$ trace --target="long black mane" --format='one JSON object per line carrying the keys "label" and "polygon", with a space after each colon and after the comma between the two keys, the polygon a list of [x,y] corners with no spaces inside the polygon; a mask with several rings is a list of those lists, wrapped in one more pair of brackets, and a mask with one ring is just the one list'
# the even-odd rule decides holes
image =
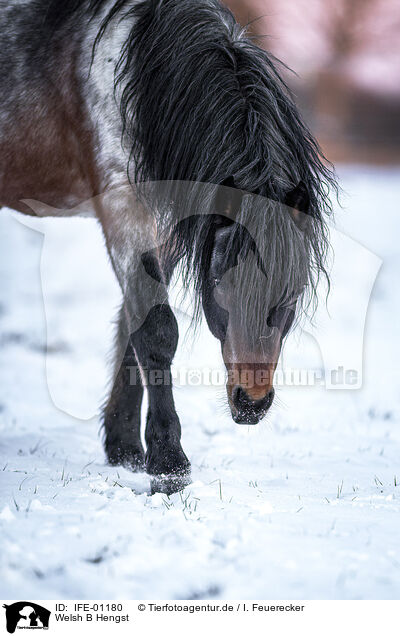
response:
{"label": "long black mane", "polygon": [[[129,20],[132,26],[116,67],[115,88],[122,90],[120,106],[125,141],[131,152],[131,180],[137,182],[196,182],[220,184],[230,177],[238,189],[283,203],[287,193],[301,181],[307,190],[309,201],[307,212],[311,219],[306,237],[309,260],[309,284],[313,291],[324,266],[327,244],[325,216],[331,209],[329,191],[336,188],[334,173],[327,164],[316,142],[301,118],[289,90],[278,72],[274,58],[254,44],[235,20],[231,12],[217,0],[118,0],[113,4],[104,0],[73,0],[42,2],[38,3],[46,8],[44,22],[46,29],[56,31],[79,15],[85,15],[92,20],[101,15],[96,45],[109,29],[118,28],[118,19]],[[186,280],[193,280],[197,291],[201,292],[204,264],[204,247],[210,235],[211,219],[201,216],[204,209],[194,207],[195,223],[180,223],[172,233],[169,245],[170,256],[181,259]],[[257,214],[260,233],[266,226],[267,209],[258,202],[252,209],[248,204],[246,215]],[[265,236],[261,241],[266,243],[272,238]]]}
{"label": "long black mane", "polygon": [[283,202],[286,193],[300,181],[306,185],[310,199],[309,214],[316,218],[330,209],[328,189],[335,186],[335,179],[312,135],[302,121],[288,88],[278,72],[272,56],[254,44],[235,20],[233,14],[217,0],[116,0],[113,4],[105,0],[38,0],[37,5],[42,9],[44,30],[52,31],[68,23],[78,14],[84,13],[93,19],[109,7],[99,30],[97,42],[108,28],[115,28],[114,19],[120,17],[132,21],[132,29],[123,49],[117,66],[116,83],[124,86],[121,107],[124,130],[130,140],[136,181],[156,181],[175,180],[220,183],[231,176],[238,188]]}

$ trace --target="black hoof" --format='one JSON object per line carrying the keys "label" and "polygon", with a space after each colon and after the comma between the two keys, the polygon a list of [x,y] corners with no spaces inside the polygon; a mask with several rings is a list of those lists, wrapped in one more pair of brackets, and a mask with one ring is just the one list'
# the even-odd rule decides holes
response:
{"label": "black hoof", "polygon": [[182,490],[191,483],[191,478],[190,469],[184,473],[178,474],[161,475],[151,476],[151,496],[157,493],[161,493],[169,496]]}
{"label": "black hoof", "polygon": [[153,476],[164,475],[175,475],[184,474],[190,471],[190,463],[182,448],[179,443],[173,445],[164,443],[165,444],[148,444],[146,456],[146,470],[148,474]]}
{"label": "black hoof", "polygon": [[171,494],[179,491],[191,483],[190,470],[190,463],[178,442],[178,445],[155,445],[148,446],[146,457],[146,471],[151,477],[151,488],[152,494],[159,492],[166,494]]}
{"label": "black hoof", "polygon": [[143,449],[131,446],[126,446],[122,447],[118,446],[113,446],[106,449],[106,454],[110,465],[115,466],[121,465],[129,469],[134,472],[143,472],[145,469],[145,461]]}

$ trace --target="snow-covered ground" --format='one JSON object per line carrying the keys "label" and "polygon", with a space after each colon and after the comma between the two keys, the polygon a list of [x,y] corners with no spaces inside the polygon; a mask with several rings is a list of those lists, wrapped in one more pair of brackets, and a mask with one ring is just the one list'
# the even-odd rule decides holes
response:
{"label": "snow-covered ground", "polygon": [[[360,329],[365,317],[359,292],[375,281],[364,271],[383,261],[369,304],[363,349],[364,371],[361,390],[326,390],[323,386],[279,387],[277,401],[267,419],[256,427],[237,427],[229,416],[222,386],[178,386],[174,393],[183,428],[183,445],[193,465],[193,483],[178,495],[149,495],[149,477],[106,466],[99,435],[99,420],[94,411],[104,398],[107,373],[106,358],[112,342],[111,322],[120,298],[98,233],[91,220],[56,220],[46,224],[45,250],[39,223],[32,229],[33,222],[3,210],[0,215],[0,354],[1,490],[0,501],[1,557],[0,597],[40,599],[75,598],[153,598],[176,599],[212,598],[391,599],[400,597],[400,400],[397,372],[400,352],[397,328],[400,305],[399,295],[400,171],[348,167],[340,171],[346,209],[337,213],[338,226],[362,248],[348,252],[334,282],[338,326],[334,337],[322,328],[322,354],[309,334],[290,336],[285,352],[285,363],[320,370],[322,356],[338,358],[360,345]],[[183,337],[174,368],[221,368],[218,346],[204,326],[197,338]],[[183,333],[188,322],[183,313],[180,317]]]}

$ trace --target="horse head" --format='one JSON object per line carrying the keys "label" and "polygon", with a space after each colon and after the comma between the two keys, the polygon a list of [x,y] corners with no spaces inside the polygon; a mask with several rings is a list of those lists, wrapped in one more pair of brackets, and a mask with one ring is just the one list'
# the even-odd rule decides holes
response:
{"label": "horse head", "polygon": [[224,362],[228,373],[227,390],[229,404],[234,421],[243,424],[256,424],[262,419],[272,405],[274,397],[273,379],[283,343],[295,319],[298,302],[309,282],[309,256],[304,238],[304,231],[307,224],[307,215],[302,213],[307,209],[307,193],[302,183],[287,193],[283,206],[274,204],[264,213],[272,217],[262,219],[258,227],[247,227],[232,218],[233,204],[226,205],[227,215],[215,215],[210,236],[209,254],[202,287],[202,303],[208,326],[215,337],[220,341]]}

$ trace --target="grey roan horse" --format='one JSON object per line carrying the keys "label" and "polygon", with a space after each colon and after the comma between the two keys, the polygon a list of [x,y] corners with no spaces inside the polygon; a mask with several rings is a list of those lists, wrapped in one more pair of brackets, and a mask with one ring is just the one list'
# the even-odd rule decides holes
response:
{"label": "grey roan horse", "polygon": [[[167,290],[174,268],[179,267],[185,285],[195,289],[196,317],[203,308],[209,328],[220,341],[228,374],[227,395],[234,421],[254,425],[266,414],[274,399],[273,376],[283,341],[305,297],[312,301],[319,274],[324,273],[327,238],[325,217],[330,209],[328,194],[336,180],[301,118],[271,56],[256,46],[219,0],[0,0],[0,204],[27,214],[73,214],[84,206],[101,222],[110,258],[124,296],[119,321],[113,387],[104,411],[105,450],[110,463],[126,465],[137,471],[145,468],[154,479],[154,488],[173,492],[189,481],[190,464],[180,444],[181,430],[173,399],[170,368],[178,340],[178,326],[168,303]],[[145,455],[140,438],[140,416],[144,385],[149,399],[145,437],[147,446]]]}

